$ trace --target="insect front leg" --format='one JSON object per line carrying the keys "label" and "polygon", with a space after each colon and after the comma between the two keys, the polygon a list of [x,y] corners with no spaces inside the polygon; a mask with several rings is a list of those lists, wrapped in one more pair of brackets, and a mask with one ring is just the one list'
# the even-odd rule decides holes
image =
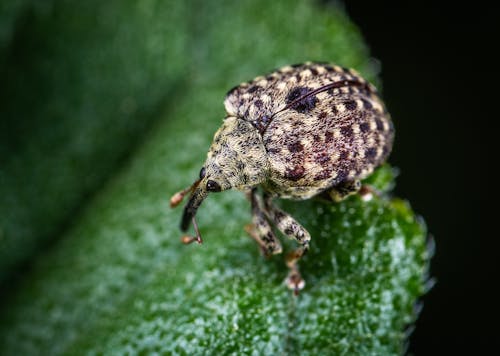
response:
{"label": "insect front leg", "polygon": [[248,195],[251,202],[252,216],[252,224],[247,225],[245,229],[250,236],[257,242],[260,247],[262,252],[266,257],[274,254],[278,254],[282,252],[282,248],[281,244],[275,235],[264,211],[262,202],[257,193],[257,189],[253,188]]}
{"label": "insect front leg", "polygon": [[266,195],[264,198],[264,203],[267,215],[275,224],[278,229],[285,235],[297,241],[300,245],[297,249],[293,251],[286,256],[286,263],[290,270],[289,274],[286,280],[287,286],[297,294],[299,290],[304,289],[305,283],[300,274],[298,266],[298,260],[309,250],[309,243],[311,238],[309,232],[292,217],[287,213],[276,207],[273,203],[271,195]]}

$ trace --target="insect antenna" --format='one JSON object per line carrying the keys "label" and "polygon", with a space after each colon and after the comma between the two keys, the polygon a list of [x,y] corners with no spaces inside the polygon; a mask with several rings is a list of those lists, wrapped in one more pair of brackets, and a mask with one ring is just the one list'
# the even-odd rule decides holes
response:
{"label": "insect antenna", "polygon": [[192,193],[199,184],[201,180],[202,179],[198,179],[190,186],[176,193],[171,197],[170,202],[170,207],[173,208],[179,205],[187,194]]}

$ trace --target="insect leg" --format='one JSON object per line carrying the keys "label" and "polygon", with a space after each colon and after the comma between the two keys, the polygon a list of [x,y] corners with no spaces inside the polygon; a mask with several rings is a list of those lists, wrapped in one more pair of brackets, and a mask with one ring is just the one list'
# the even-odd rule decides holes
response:
{"label": "insect leg", "polygon": [[249,198],[251,202],[252,216],[252,224],[247,225],[245,229],[250,236],[257,242],[260,247],[262,252],[266,257],[274,254],[278,254],[282,252],[282,247],[278,239],[277,239],[267,218],[262,207],[262,202],[257,193],[257,189],[253,188],[249,194]]}
{"label": "insect leg", "polygon": [[288,287],[293,290],[297,294],[299,290],[304,289],[305,283],[300,274],[298,267],[298,260],[309,250],[309,243],[311,238],[309,232],[292,217],[288,214],[276,207],[272,202],[272,197],[267,194],[264,198],[264,204],[268,217],[274,222],[276,226],[282,233],[298,242],[300,246],[286,256],[286,263],[290,270],[289,274],[286,281]]}
{"label": "insect leg", "polygon": [[347,181],[333,187],[327,192],[330,198],[335,202],[339,202],[343,200],[349,196],[357,193],[361,188],[361,183],[358,179],[353,181]]}

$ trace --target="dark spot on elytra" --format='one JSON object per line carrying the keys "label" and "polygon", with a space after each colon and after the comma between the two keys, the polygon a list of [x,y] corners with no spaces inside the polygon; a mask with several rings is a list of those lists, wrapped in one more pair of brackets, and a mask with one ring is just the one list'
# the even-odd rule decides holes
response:
{"label": "dark spot on elytra", "polygon": [[333,114],[338,114],[338,110],[336,106],[337,105],[332,105],[331,109]]}
{"label": "dark spot on elytra", "polygon": [[319,113],[318,118],[321,119],[325,119],[327,117],[327,113],[325,111],[321,111],[323,112]]}
{"label": "dark spot on elytra", "polygon": [[271,81],[275,79],[274,75],[270,74],[271,75],[267,75],[266,78],[265,76],[266,80]]}
{"label": "dark spot on elytra", "polygon": [[294,64],[290,66],[293,68],[298,68],[304,65],[301,63],[299,64]]}
{"label": "dark spot on elytra", "polygon": [[289,104],[296,100],[302,96],[307,94],[307,93],[311,90],[305,87],[296,87],[289,92],[286,98],[286,103]]}
{"label": "dark spot on elytra", "polygon": [[323,169],[322,171],[314,176],[313,180],[317,181],[321,180],[324,180],[330,177],[331,175],[331,170],[327,169]]}
{"label": "dark spot on elytra", "polygon": [[290,226],[286,228],[285,228],[283,232],[284,232],[284,234],[289,236],[294,234],[294,231],[292,227]]}
{"label": "dark spot on elytra", "polygon": [[344,136],[345,136],[349,137],[353,135],[353,130],[351,125],[345,125],[347,126],[342,126],[340,129],[341,134]]}
{"label": "dark spot on elytra", "polygon": [[313,137],[314,142],[320,142],[321,140],[321,136],[317,134],[314,134]]}
{"label": "dark spot on elytra", "polygon": [[348,152],[346,151],[341,151],[339,155],[339,160],[343,161],[347,159],[348,157]]}
{"label": "dark spot on elytra", "polygon": [[314,68],[310,68],[311,74],[314,76],[318,75],[318,71]]}
{"label": "dark spot on elytra", "polygon": [[315,162],[321,165],[323,165],[328,162],[330,161],[330,157],[327,153],[323,152],[319,153],[315,156]]}
{"label": "dark spot on elytra", "polygon": [[362,103],[363,103],[363,107],[366,109],[372,109],[373,107],[372,103],[369,101],[365,99],[361,99]]}
{"label": "dark spot on elytra", "polygon": [[305,170],[303,166],[298,165],[291,169],[287,170],[284,175],[284,178],[292,181],[296,181],[300,179],[304,176]]}
{"label": "dark spot on elytra", "polygon": [[333,139],[333,133],[329,131],[325,132],[325,142],[328,143],[332,141]]}
{"label": "dark spot on elytra", "polygon": [[344,104],[344,105],[346,109],[351,111],[356,109],[357,108],[357,104],[356,101],[352,100],[348,101],[347,100]]}
{"label": "dark spot on elytra", "polygon": [[347,74],[353,75],[353,73],[350,68],[345,67],[341,67],[343,72]]}
{"label": "dark spot on elytra", "polygon": [[256,99],[258,100],[255,100],[254,104],[257,108],[261,109],[263,105],[263,101],[260,99]]}
{"label": "dark spot on elytra", "polygon": [[334,89],[333,88],[329,88],[327,91],[327,94],[332,95],[334,94]]}
{"label": "dark spot on elytra", "polygon": [[253,93],[258,90],[262,88],[261,87],[257,85],[254,85],[249,88],[247,90],[248,93]]}
{"label": "dark spot on elytra", "polygon": [[388,155],[390,151],[390,147],[387,145],[386,144],[383,148],[383,157],[387,157],[387,155]]}
{"label": "dark spot on elytra", "polygon": [[384,127],[383,123],[381,119],[377,117],[375,120],[377,129],[380,131],[383,131]]}
{"label": "dark spot on elytra", "polygon": [[295,153],[303,151],[304,148],[302,144],[298,141],[288,144],[287,148],[291,153]]}
{"label": "dark spot on elytra", "polygon": [[335,72],[334,68],[332,66],[328,65],[324,66],[324,68],[329,72]]}
{"label": "dark spot on elytra", "polygon": [[304,113],[310,111],[315,107],[318,102],[318,100],[315,95],[308,96],[307,94],[313,90],[306,87],[296,87],[289,92],[286,98],[286,104],[291,105],[290,108],[296,110],[297,112]]}
{"label": "dark spot on elytra", "polygon": [[375,147],[371,147],[366,150],[365,155],[366,158],[371,161],[374,160],[377,154],[377,149]]}
{"label": "dark spot on elytra", "polygon": [[361,123],[359,127],[360,127],[360,131],[364,133],[368,132],[370,129],[370,125],[371,124],[365,122]]}

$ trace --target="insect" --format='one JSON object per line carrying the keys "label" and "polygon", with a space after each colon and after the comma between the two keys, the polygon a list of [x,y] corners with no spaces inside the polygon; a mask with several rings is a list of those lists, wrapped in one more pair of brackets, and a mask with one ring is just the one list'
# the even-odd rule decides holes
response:
{"label": "insect", "polygon": [[392,149],[394,130],[390,117],[375,87],[353,70],[331,64],[307,63],[283,67],[265,76],[259,76],[249,82],[240,84],[228,92],[224,101],[226,116],[221,127],[215,134],[205,162],[196,181],[189,187],[175,194],[170,201],[171,208],[177,206],[186,194],[190,195],[182,216],[181,229],[185,232],[192,221],[196,236],[183,236],[183,243],[202,242],[195,216],[200,205],[210,192],[220,192],[233,188],[246,192],[251,204],[252,223],[245,230],[255,239],[265,256],[281,253],[282,247],[275,234],[273,226],[283,234],[297,242],[299,247],[287,255],[286,262],[290,270],[285,284],[296,293],[306,285],[300,274],[297,262],[308,250],[311,237],[308,231],[292,217],[274,204],[274,198],[302,200],[320,195],[336,202],[360,191],[362,179],[371,174],[375,168],[384,162]]}

